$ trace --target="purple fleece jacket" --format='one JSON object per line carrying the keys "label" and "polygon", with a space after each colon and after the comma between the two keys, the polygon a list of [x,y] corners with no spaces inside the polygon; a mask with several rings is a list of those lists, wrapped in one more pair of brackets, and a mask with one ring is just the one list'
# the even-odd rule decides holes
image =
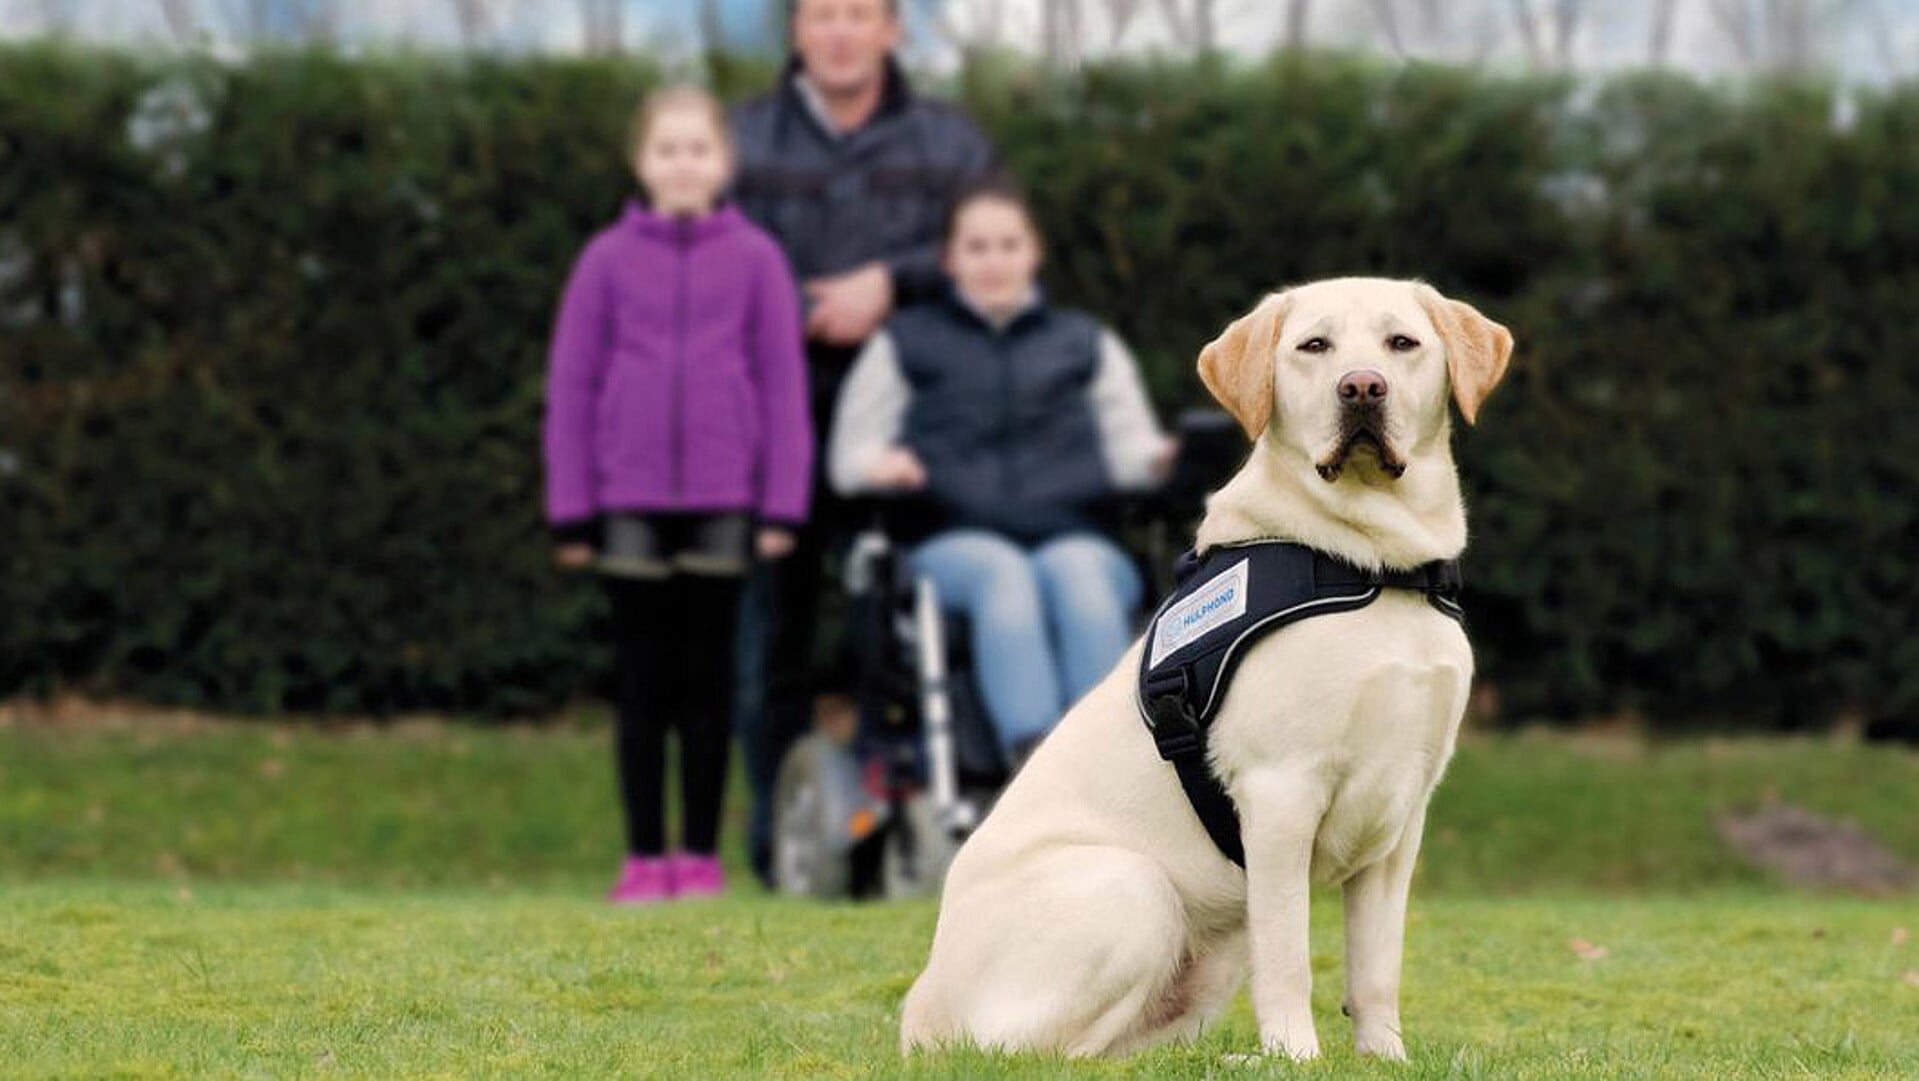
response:
{"label": "purple fleece jacket", "polygon": [[729,205],[699,219],[666,218],[635,204],[587,244],[567,281],[551,342],[544,430],[547,518],[560,531],[583,524],[608,511],[754,511],[764,520],[798,525],[808,514],[814,452],[796,284],[779,246]]}

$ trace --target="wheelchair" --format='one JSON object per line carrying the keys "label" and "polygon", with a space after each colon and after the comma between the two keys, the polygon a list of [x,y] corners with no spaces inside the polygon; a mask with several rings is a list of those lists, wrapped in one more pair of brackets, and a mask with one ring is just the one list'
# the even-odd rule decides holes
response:
{"label": "wheelchair", "polygon": [[[858,726],[851,742],[815,730],[796,743],[780,765],[774,797],[773,878],[780,893],[817,899],[874,899],[936,895],[958,847],[984,818],[1012,772],[974,679],[966,617],[942,607],[930,581],[912,575],[902,537],[923,533],[928,509],[910,500],[880,499],[861,507],[870,524],[855,536],[843,562],[842,580],[849,596],[847,634],[857,666]],[[1167,482],[1154,492],[1127,499],[1115,508],[1117,532],[1145,566],[1149,600],[1169,588],[1173,556],[1184,548],[1206,498],[1243,460],[1246,448],[1233,421],[1222,413],[1204,409],[1179,418],[1180,451]]]}

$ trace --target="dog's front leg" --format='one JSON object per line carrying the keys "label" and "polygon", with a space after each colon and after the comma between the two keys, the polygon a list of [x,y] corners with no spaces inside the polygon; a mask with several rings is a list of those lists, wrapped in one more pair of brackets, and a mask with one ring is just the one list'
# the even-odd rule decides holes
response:
{"label": "dog's front leg", "polygon": [[1311,986],[1309,909],[1311,864],[1316,831],[1325,803],[1310,779],[1286,772],[1249,778],[1238,793],[1247,868],[1247,912],[1252,954],[1252,999],[1264,1050],[1281,1051],[1297,1061],[1316,1058],[1320,1052],[1311,1011]]}
{"label": "dog's front leg", "polygon": [[1344,885],[1344,900],[1347,982],[1344,1008],[1354,1018],[1356,1051],[1401,1062],[1406,1058],[1401,1031],[1399,997],[1408,896],[1423,829],[1423,811],[1413,817],[1399,843],[1385,858],[1360,870]]}

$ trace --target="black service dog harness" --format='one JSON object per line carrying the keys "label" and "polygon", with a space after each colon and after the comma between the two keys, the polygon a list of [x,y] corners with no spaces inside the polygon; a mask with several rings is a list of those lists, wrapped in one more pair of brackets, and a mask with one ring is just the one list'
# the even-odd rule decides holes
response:
{"label": "black service dog harness", "polygon": [[1214,844],[1235,864],[1245,865],[1238,819],[1230,798],[1206,763],[1207,732],[1245,648],[1266,634],[1309,617],[1359,609],[1371,604],[1385,588],[1420,591],[1438,612],[1464,623],[1458,599],[1461,579],[1457,561],[1437,561],[1407,570],[1366,571],[1310,548],[1292,542],[1264,541],[1213,547],[1202,558],[1189,551],[1177,561],[1175,589],[1155,613],[1144,642],[1137,684],[1137,704],[1161,757],[1173,765],[1193,807]]}

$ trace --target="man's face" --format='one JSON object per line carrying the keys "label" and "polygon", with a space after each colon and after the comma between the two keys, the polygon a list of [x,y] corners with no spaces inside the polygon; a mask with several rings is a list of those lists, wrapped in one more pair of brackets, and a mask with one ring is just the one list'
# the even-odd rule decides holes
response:
{"label": "man's face", "polygon": [[793,45],[806,74],[825,95],[859,94],[883,77],[885,61],[899,42],[900,26],[889,0],[798,0],[792,20]]}

